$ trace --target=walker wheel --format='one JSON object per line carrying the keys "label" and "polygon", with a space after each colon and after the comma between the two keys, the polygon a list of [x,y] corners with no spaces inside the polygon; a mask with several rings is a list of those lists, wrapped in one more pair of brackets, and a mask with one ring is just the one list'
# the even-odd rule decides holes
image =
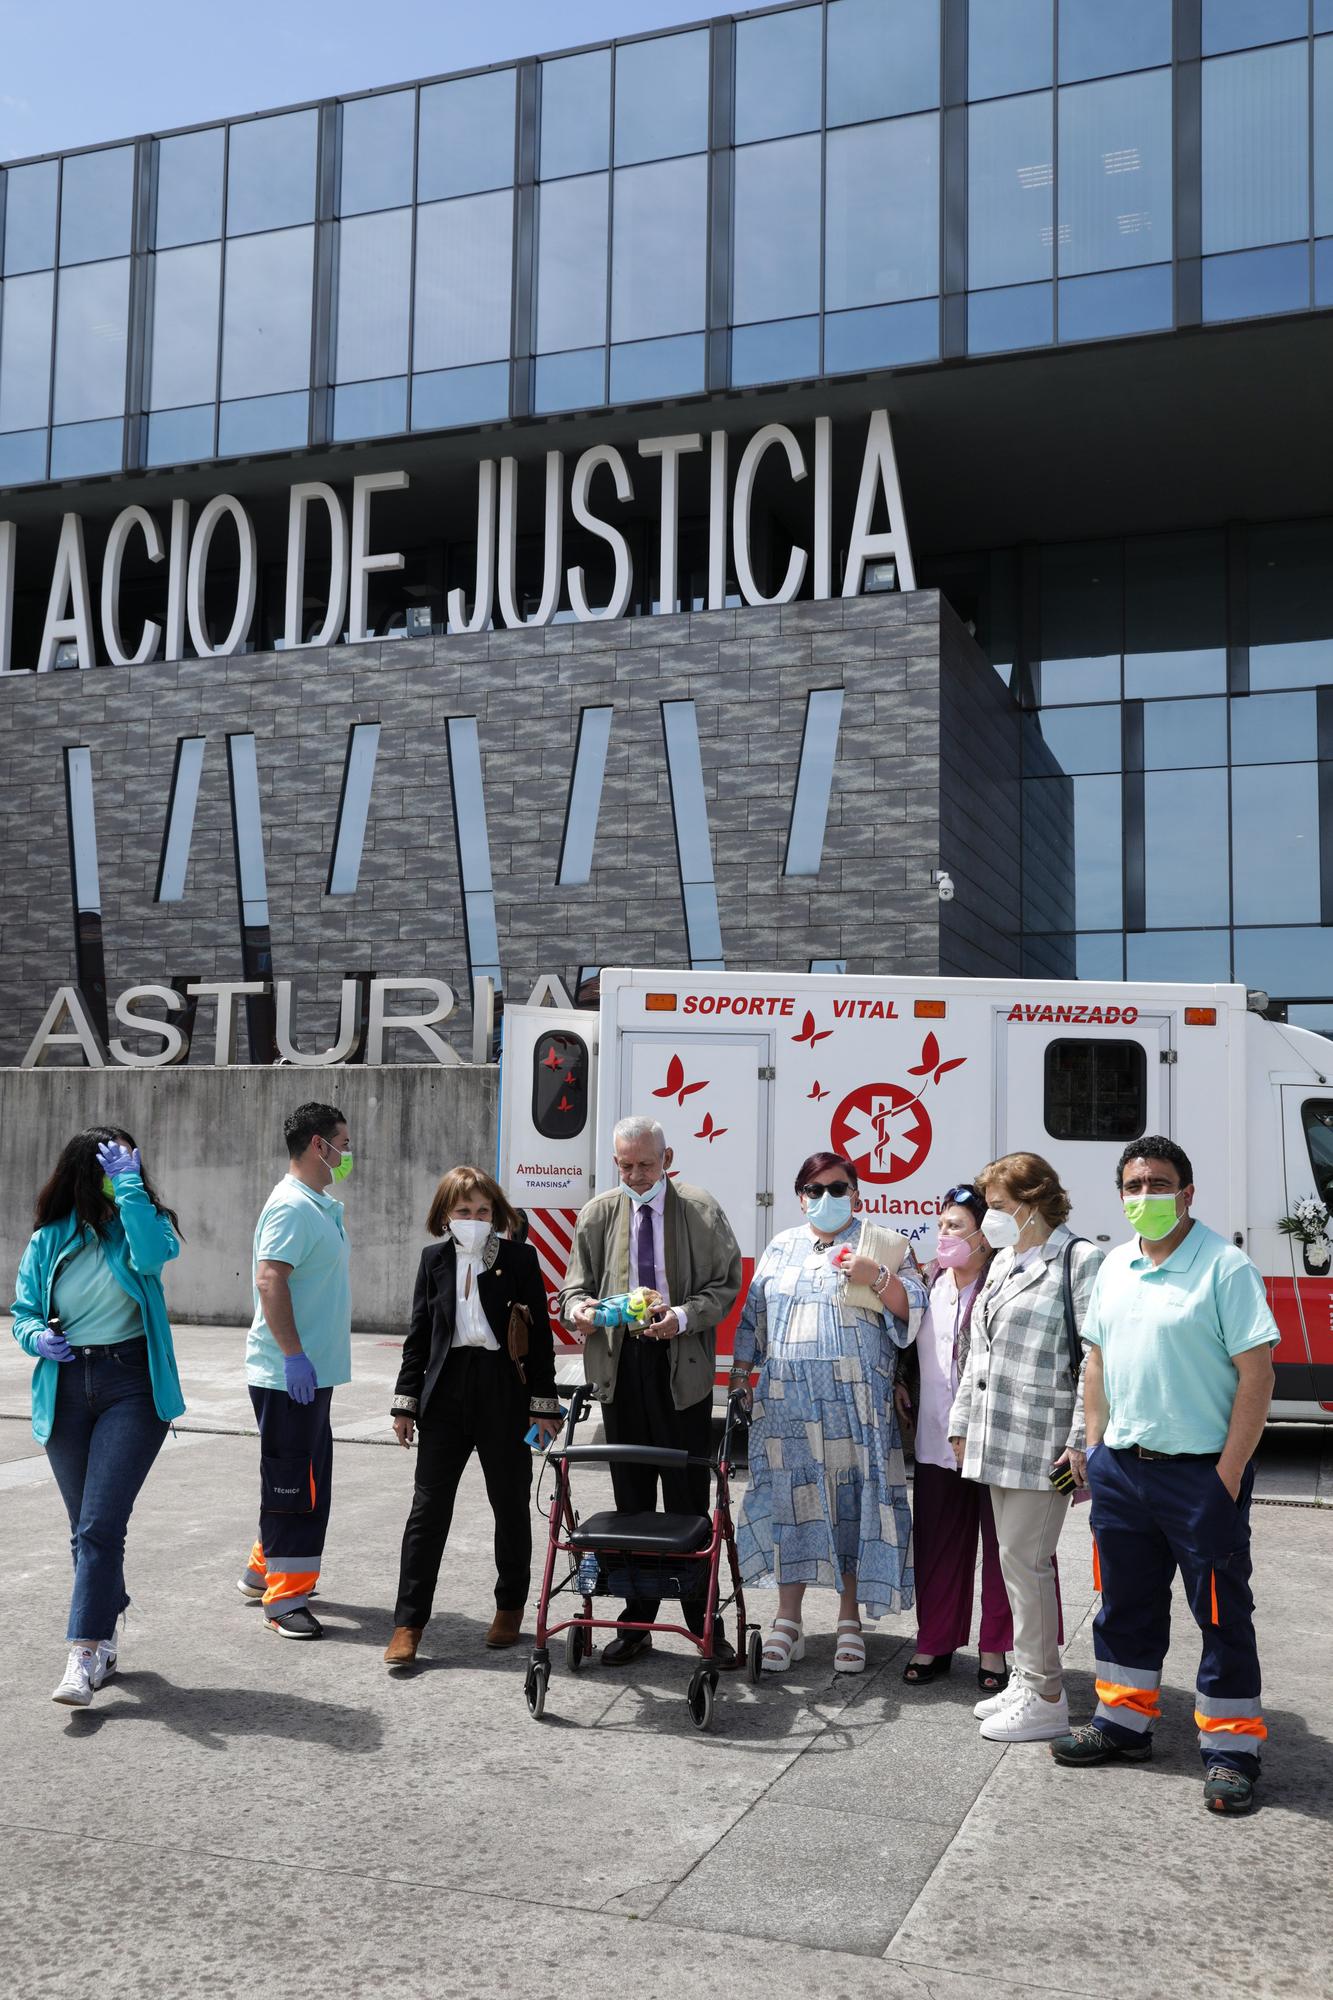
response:
{"label": "walker wheel", "polygon": [[549,1676],[549,1667],[542,1663],[533,1663],[528,1666],[525,1682],[525,1697],[530,1715],[535,1719],[540,1719],[543,1715]]}
{"label": "walker wheel", "polygon": [[714,1693],[717,1682],[717,1674],[700,1669],[692,1676],[687,1695],[687,1700],[691,1721],[700,1732],[710,1729],[714,1707]]}
{"label": "walker wheel", "polygon": [[565,1633],[565,1667],[568,1672],[577,1674],[588,1659],[592,1650],[590,1636],[582,1627],[573,1626]]}
{"label": "walker wheel", "polygon": [[746,1659],[748,1678],[752,1685],[758,1685],[761,1679],[762,1669],[763,1637],[761,1629],[757,1626],[750,1626],[746,1650]]}

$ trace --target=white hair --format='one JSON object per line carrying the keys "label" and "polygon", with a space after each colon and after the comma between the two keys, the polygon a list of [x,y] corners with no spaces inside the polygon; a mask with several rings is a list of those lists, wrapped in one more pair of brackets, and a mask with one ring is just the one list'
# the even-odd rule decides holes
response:
{"label": "white hair", "polygon": [[664,1154],[667,1148],[666,1136],[662,1126],[656,1121],[643,1115],[631,1115],[617,1122],[613,1130],[613,1148],[623,1144],[634,1143],[644,1139],[652,1139],[659,1154]]}

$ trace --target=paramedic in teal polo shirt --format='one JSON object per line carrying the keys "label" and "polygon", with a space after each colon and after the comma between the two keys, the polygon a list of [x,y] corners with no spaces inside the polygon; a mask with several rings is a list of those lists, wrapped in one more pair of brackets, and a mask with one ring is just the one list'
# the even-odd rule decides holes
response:
{"label": "paramedic in teal polo shirt", "polygon": [[1250,1810],[1265,1730],[1253,1620],[1249,1520],[1254,1452],[1263,1433],[1273,1389],[1271,1349],[1279,1340],[1260,1274],[1245,1253],[1190,1216],[1194,1172],[1178,1145],[1159,1135],[1130,1143],[1117,1166],[1117,1186],[1136,1237],[1106,1255],[1080,1332],[1088,1348],[1084,1381],[1094,1557],[1102,1603],[1094,1625],[1097,1707],[1094,1720],[1051,1745],[1057,1763],[1075,1766],[1148,1759],[1151,1753],[1176,1569],[1203,1639],[1195,1706],[1208,1809],[1225,1814]]}
{"label": "paramedic in teal polo shirt", "polygon": [[308,1604],[318,1579],[330,1510],[332,1462],[331,1401],[334,1387],[351,1380],[350,1254],[341,1203],[330,1191],[350,1174],[353,1159],[347,1123],[340,1109],[306,1102],[289,1115],[284,1127],[290,1170],[269,1195],[256,1226],[253,1251],[254,1316],[247,1345],[246,1375],[262,1441],[259,1533],[238,1588],[247,1599],[264,1603],[269,1628],[288,1639],[319,1639],[323,1630]]}

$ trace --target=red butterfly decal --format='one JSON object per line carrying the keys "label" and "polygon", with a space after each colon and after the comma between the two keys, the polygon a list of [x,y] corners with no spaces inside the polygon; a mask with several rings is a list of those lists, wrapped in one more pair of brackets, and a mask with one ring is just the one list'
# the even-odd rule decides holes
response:
{"label": "red butterfly decal", "polygon": [[927,1034],[923,1043],[920,1063],[907,1071],[910,1075],[922,1077],[933,1076],[933,1081],[937,1084],[945,1073],[963,1064],[968,1059],[963,1057],[942,1061],[937,1036],[932,1032]]}
{"label": "red butterfly decal", "polygon": [[542,1066],[552,1069],[561,1067],[561,1058],[552,1047],[543,1061]]}
{"label": "red butterfly decal", "polygon": [[707,1087],[707,1080],[690,1083],[686,1083],[683,1063],[678,1055],[673,1055],[670,1060],[664,1085],[653,1090],[652,1095],[659,1097],[674,1097],[682,1106],[686,1097]]}
{"label": "red butterfly decal", "polygon": [[560,1112],[566,1113],[571,1111],[572,1107],[566,1095],[563,1094],[556,1108]]}
{"label": "red butterfly decal", "polygon": [[793,1042],[800,1044],[804,1043],[813,1048],[818,1042],[832,1035],[832,1030],[816,1031],[813,1011],[807,1010],[804,1015],[801,1031],[792,1037]]}
{"label": "red butterfly decal", "polygon": [[696,1139],[704,1139],[710,1142],[723,1135],[729,1128],[716,1127],[713,1122],[711,1113],[706,1113],[704,1119],[702,1127],[694,1135]]}
{"label": "red butterfly decal", "polygon": [[818,1080],[816,1080],[807,1096],[816,1101],[820,1101],[830,1094],[829,1090],[821,1086]]}

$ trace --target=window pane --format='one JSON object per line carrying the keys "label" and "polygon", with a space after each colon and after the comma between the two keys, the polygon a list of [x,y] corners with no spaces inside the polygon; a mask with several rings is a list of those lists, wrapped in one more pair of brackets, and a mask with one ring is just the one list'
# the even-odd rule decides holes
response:
{"label": "window pane", "polygon": [[1249,566],[1250,618],[1250,685],[1253,690],[1333,683],[1333,520],[1255,527],[1250,531]]}
{"label": "window pane", "polygon": [[1235,933],[1235,979],[1248,986],[1267,990],[1271,996],[1327,998],[1333,985],[1333,929],[1312,927],[1289,929],[1238,929]]}
{"label": "window pane", "polygon": [[425,370],[506,358],[510,351],[510,315],[513,215],[512,190],[423,207],[418,211],[414,367]]}
{"label": "window pane", "polygon": [[1314,44],[1314,183],[1315,235],[1333,235],[1333,36],[1318,38]]}
{"label": "window pane", "polygon": [[833,0],[828,9],[828,125],[835,126],[934,107],[940,103],[939,0]]}
{"label": "window pane", "polygon": [[1118,543],[1087,543],[1043,548],[1040,559],[1040,684],[1042,705],[1119,699],[1120,690],[1121,614],[1121,557]]}
{"label": "window pane", "polygon": [[[733,318],[737,323],[777,319],[818,311],[820,303],[820,139],[815,135],[745,148],[735,154],[733,285]],[[781,243],[781,255],[773,254],[776,243]]]}
{"label": "window pane", "polygon": [[1203,262],[1203,318],[1207,323],[1304,310],[1309,305],[1310,273],[1308,249],[1304,243],[1207,258]]}
{"label": "window pane", "polygon": [[1116,0],[1112,7],[1103,0],[1061,0],[1059,19],[1059,76],[1064,83],[1168,64],[1172,57],[1172,0]]}
{"label": "window pane", "polygon": [[698,156],[615,173],[614,212],[612,338],[618,341],[688,331],[705,326],[707,159]]}
{"label": "window pane", "polygon": [[229,141],[227,223],[229,235],[271,230],[314,219],[317,113],[312,110],[231,125]]}
{"label": "window pane", "polygon": [[412,385],[412,428],[443,428],[505,418],[509,413],[509,366],[506,361],[486,365],[415,376]]}
{"label": "window pane", "polygon": [[1099,1142],[1128,1140],[1144,1132],[1147,1110],[1147,1053],[1138,1041],[1070,1037],[1051,1041],[1044,1052],[1044,1122],[1047,1133],[1061,1140]]}
{"label": "window pane", "polygon": [[1224,929],[1214,930],[1159,931],[1128,934],[1126,938],[1127,961],[1126,976],[1132,980],[1211,983],[1229,981],[1231,974],[1230,933]]}
{"label": "window pane", "polygon": [[1231,756],[1233,764],[1288,763],[1296,748],[1316,742],[1317,723],[1316,700],[1313,692],[1302,693],[1258,695],[1239,698],[1232,702]]}
{"label": "window pane", "polygon": [[46,269],[55,261],[58,162],[51,161],[7,171],[4,220],[4,274],[8,275]]}
{"label": "window pane", "polygon": [[340,214],[344,216],[407,205],[412,199],[415,92],[399,91],[387,95],[349,101],[342,105]]}
{"label": "window pane", "polygon": [[[1317,923],[1320,916],[1320,885],[1318,767],[1315,763],[1290,763],[1283,766],[1265,765],[1238,768],[1231,773],[1234,916],[1235,923]],[[1329,988],[1333,991],[1333,964],[1329,965]]]}
{"label": "window pane", "polygon": [[299,448],[308,444],[309,396],[307,390],[289,394],[268,396],[222,404],[219,415],[218,455],[225,456],[248,452]]}
{"label": "window pane", "polygon": [[1202,184],[1204,252],[1221,251],[1285,242],[1308,234],[1308,54],[1306,44],[1295,44],[1204,62],[1202,88]]}
{"label": "window pane", "polygon": [[307,386],[310,376],[311,309],[314,232],[308,228],[256,236],[229,244],[226,260],[223,339],[222,393],[224,398],[253,397]]}
{"label": "window pane", "polygon": [[1143,712],[1144,766],[1149,770],[1226,765],[1228,752],[1226,705],[1222,699],[1154,701],[1146,704]]}
{"label": "window pane", "polygon": [[[939,116],[934,113],[830,133],[827,140],[826,305],[829,310],[933,295],[939,286]],[[893,199],[885,199],[884,189],[893,189]]]}
{"label": "window pane", "polygon": [[1202,0],[1202,47],[1205,55],[1303,36],[1307,32],[1308,14],[1306,0]]}
{"label": "window pane", "polygon": [[64,163],[61,196],[60,262],[68,264],[126,256],[130,252],[135,150],[127,146],[104,152],[69,156]]}
{"label": "window pane", "polygon": [[430,86],[421,90],[418,177],[418,199],[423,202],[512,185],[515,169],[516,70],[508,69]]}
{"label": "window pane", "polygon": [[150,392],[150,408],[165,409],[212,402],[217,393],[217,355],[221,245],[205,243],[158,254],[154,260]]}
{"label": "window pane", "polygon": [[599,170],[609,164],[611,52],[608,48],[541,64],[540,178],[544,179]]}
{"label": "window pane", "polygon": [[1123,336],[1172,327],[1174,316],[1173,273],[1169,265],[1151,265],[1140,268],[1062,280],[1058,287],[1060,340],[1066,342]]}
{"label": "window pane", "polygon": [[58,297],[55,387],[53,421],[58,424],[112,416],[124,410],[130,260],[120,259],[110,262],[76,267],[61,273]]}
{"label": "window pane", "polygon": [[1226,691],[1226,599],[1224,538],[1219,534],[1205,533],[1128,540],[1125,547],[1125,697],[1140,699]]}
{"label": "window pane", "polygon": [[704,388],[705,360],[703,335],[699,334],[613,346],[610,352],[610,397],[613,402],[647,401],[657,397],[687,394]]}
{"label": "window pane", "polygon": [[52,429],[50,478],[57,479],[121,471],[123,462],[124,425],[122,416],[110,420],[78,423]]}
{"label": "window pane", "polygon": [[47,432],[44,423],[42,429],[19,432],[0,433],[0,484],[7,485],[37,482],[46,479]]}
{"label": "window pane", "polygon": [[939,303],[933,298],[904,304],[831,314],[825,320],[824,364],[826,373],[851,372],[937,359],[939,355]]}
{"label": "window pane", "polygon": [[1061,922],[1088,929],[1119,928],[1122,918],[1121,778],[1111,775],[1025,781],[1023,785],[1024,902],[1026,928],[1048,929]]}
{"label": "window pane", "polygon": [[335,391],[332,436],[339,440],[394,434],[407,431],[407,378],[402,377],[339,386]]}
{"label": "window pane", "polygon": [[968,27],[968,96],[973,99],[994,97],[1045,86],[1052,81],[1054,27],[1052,0],[970,0]]}
{"label": "window pane", "polygon": [[606,350],[601,346],[590,349],[539,357],[535,365],[534,409],[539,413],[598,406],[606,401]]}
{"label": "window pane", "polygon": [[709,38],[705,30],[619,45],[616,54],[615,109],[615,162],[624,165],[699,151],[708,144]]}
{"label": "window pane", "polygon": [[52,319],[53,277],[48,271],[8,280],[0,288],[0,433],[46,425],[49,413]]}
{"label": "window pane", "polygon": [[1333,237],[1315,242],[1314,279],[1314,304],[1323,307],[1333,306]]}
{"label": "window pane", "polygon": [[219,237],[222,226],[224,127],[163,139],[158,148],[155,242],[159,250]]}
{"label": "window pane", "polygon": [[151,415],[148,424],[147,463],[154,466],[182,464],[209,458],[213,454],[214,406],[211,402],[205,406],[182,410],[172,410]]}
{"label": "window pane", "polygon": [[820,8],[813,7],[736,22],[735,36],[735,140],[737,144],[815,130],[821,119],[822,18]]}
{"label": "window pane", "polygon": [[1172,246],[1172,77],[1169,69],[1062,90],[1059,111],[1060,151],[1060,271],[1068,274],[1143,265],[1170,258]]}
{"label": "window pane", "polygon": [[968,351],[973,354],[1002,352],[1049,344],[1054,340],[1054,288],[1049,284],[1032,284],[1024,286],[968,294]]}
{"label": "window pane", "polygon": [[793,380],[817,375],[819,371],[819,323],[816,317],[735,328],[731,342],[731,381],[734,386]]}
{"label": "window pane", "polygon": [[602,173],[543,185],[538,195],[537,349],[544,352],[588,346],[605,341],[607,308],[608,174]]}
{"label": "window pane", "polygon": [[1043,93],[971,107],[969,111],[969,286],[976,290],[1047,277],[1051,273],[1053,156],[1051,93]]}
{"label": "window pane", "polygon": [[406,208],[344,221],[339,225],[336,362],[335,381],[348,382],[401,374],[407,368],[411,246],[411,210]]}
{"label": "window pane", "polygon": [[1227,777],[1225,769],[1150,772],[1144,778],[1145,872],[1145,903],[1148,928],[1184,928],[1193,925],[1225,924],[1229,919]]}
{"label": "window pane", "polygon": [[1023,770],[1025,776],[1074,775],[1120,771],[1122,759],[1121,710],[1117,704],[1048,710],[1023,717]]}

